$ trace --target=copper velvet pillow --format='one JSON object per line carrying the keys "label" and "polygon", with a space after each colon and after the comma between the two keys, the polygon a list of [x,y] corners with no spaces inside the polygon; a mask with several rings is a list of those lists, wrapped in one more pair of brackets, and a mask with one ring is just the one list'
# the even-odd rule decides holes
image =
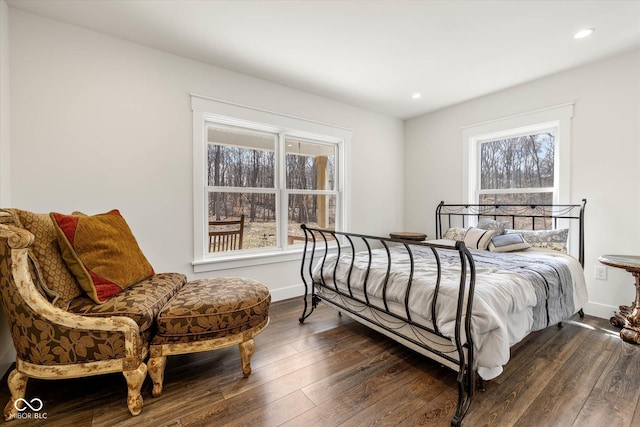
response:
{"label": "copper velvet pillow", "polygon": [[97,303],[102,303],[125,288],[154,275],[153,269],[138,245],[130,229],[118,210],[113,210],[107,213],[90,216],[65,215],[53,212],[50,215],[56,227],[57,235],[65,262],[89,297]]}

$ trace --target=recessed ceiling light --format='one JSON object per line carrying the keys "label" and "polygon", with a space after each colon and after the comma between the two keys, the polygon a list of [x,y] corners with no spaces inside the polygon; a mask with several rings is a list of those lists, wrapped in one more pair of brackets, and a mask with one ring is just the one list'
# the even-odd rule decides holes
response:
{"label": "recessed ceiling light", "polygon": [[421,94],[416,92],[416,94],[415,92],[412,96],[413,99],[417,99],[421,98],[422,95]]}
{"label": "recessed ceiling light", "polygon": [[576,39],[580,39],[585,38],[591,35],[596,30],[593,28],[589,28],[581,30],[574,34],[574,38]]}

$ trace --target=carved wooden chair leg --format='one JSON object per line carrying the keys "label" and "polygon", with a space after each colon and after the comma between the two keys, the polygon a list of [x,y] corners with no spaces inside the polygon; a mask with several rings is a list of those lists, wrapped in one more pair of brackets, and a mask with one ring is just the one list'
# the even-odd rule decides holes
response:
{"label": "carved wooden chair leg", "polygon": [[251,373],[251,369],[250,360],[253,354],[255,348],[255,344],[253,338],[248,340],[240,343],[239,346],[240,353],[242,365],[242,369],[244,377],[248,377]]}
{"label": "carved wooden chair leg", "polygon": [[18,411],[16,403],[19,399],[24,399],[26,391],[26,385],[29,378],[28,376],[14,369],[10,374],[8,378],[8,385],[11,395],[10,399],[4,409],[4,416],[6,422],[14,418]]}
{"label": "carved wooden chair leg", "polygon": [[148,366],[149,374],[153,382],[153,388],[152,393],[153,397],[157,397],[162,394],[163,386],[164,375],[166,363],[166,356],[160,356],[158,357],[151,357],[148,362]]}
{"label": "carved wooden chair leg", "polygon": [[141,395],[141,389],[147,373],[147,366],[145,363],[141,363],[136,370],[127,370],[123,371],[128,387],[128,397],[127,402],[131,415],[137,415],[141,412],[143,405],[143,399]]}

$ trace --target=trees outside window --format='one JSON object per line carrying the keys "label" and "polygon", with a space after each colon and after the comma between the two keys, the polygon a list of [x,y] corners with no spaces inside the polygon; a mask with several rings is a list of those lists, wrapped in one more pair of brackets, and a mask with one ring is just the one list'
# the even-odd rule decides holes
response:
{"label": "trees outside window", "polygon": [[480,203],[502,203],[549,204],[553,203],[555,175],[555,128],[539,132],[514,137],[480,142],[480,158],[478,199]]}
{"label": "trees outside window", "polygon": [[[527,134],[515,137],[480,142],[479,152],[480,156],[478,202],[482,204],[493,204],[504,205],[500,212],[518,214],[517,208],[509,208],[508,204],[545,205],[553,204],[554,200],[555,166],[555,128],[543,131]],[[516,225],[520,228],[527,228],[546,229],[551,227],[551,221],[538,218],[534,224],[527,218],[519,218]]]}
{"label": "trees outside window", "polygon": [[[301,224],[324,228],[335,229],[338,199],[335,189],[337,144],[290,136],[286,133],[261,132],[247,127],[230,126],[217,123],[207,123],[208,221],[220,221],[237,220],[244,214],[245,222],[242,250],[283,246],[302,243]],[[286,226],[286,242],[278,243],[279,229]],[[285,204],[278,203],[280,196],[284,198]],[[281,151],[284,156],[276,156]]]}

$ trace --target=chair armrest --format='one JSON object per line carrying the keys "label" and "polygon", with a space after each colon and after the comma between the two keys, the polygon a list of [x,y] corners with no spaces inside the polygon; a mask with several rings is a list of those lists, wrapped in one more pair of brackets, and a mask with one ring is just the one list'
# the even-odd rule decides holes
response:
{"label": "chair armrest", "polygon": [[[23,328],[26,322],[31,322],[35,326],[41,326],[43,331],[41,335],[47,335],[53,342],[46,345],[53,346],[68,347],[83,343],[83,337],[120,335],[124,341],[124,358],[131,359],[131,364],[139,364],[142,357],[140,350],[141,345],[139,327],[133,319],[124,316],[102,317],[86,317],[78,314],[67,312],[56,307],[38,292],[29,271],[28,250],[33,243],[35,237],[29,231],[10,225],[0,224],[0,238],[6,238],[11,252],[11,263],[10,272],[18,294],[13,296],[13,302],[17,298],[27,305],[27,309],[36,315],[32,321],[22,319],[19,313],[16,317]],[[20,347],[24,346],[23,353],[27,347],[33,347],[34,342],[26,343],[27,337],[14,337],[14,345],[19,342],[24,345],[16,345],[16,350],[20,356]],[[10,302],[3,301],[6,309]],[[12,313],[6,313],[8,317],[12,318]],[[12,332],[17,326],[13,325]]]}

